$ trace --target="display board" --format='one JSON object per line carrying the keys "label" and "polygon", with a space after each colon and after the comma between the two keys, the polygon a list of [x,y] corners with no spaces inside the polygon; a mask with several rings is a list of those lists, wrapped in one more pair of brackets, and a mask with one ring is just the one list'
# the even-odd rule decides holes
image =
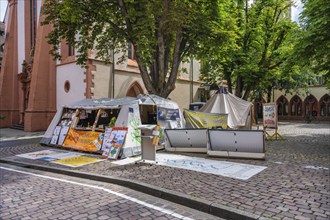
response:
{"label": "display board", "polygon": [[159,107],[157,108],[158,124],[161,125],[163,127],[167,127],[166,124],[168,124],[170,128],[182,128],[181,120],[180,115],[179,109],[172,109],[163,107]]}
{"label": "display board", "polygon": [[61,129],[58,141],[58,145],[63,145],[63,143],[65,139],[70,127],[68,126],[62,126]]}
{"label": "display board", "polygon": [[112,159],[114,160],[118,158],[121,149],[124,143],[128,128],[126,127],[115,127],[111,128],[106,128],[106,130],[104,138],[102,147],[103,151],[102,158]]}
{"label": "display board", "polygon": [[230,130],[210,129],[209,131],[208,129],[209,139],[207,151],[207,154],[213,156],[234,157],[247,158],[264,159],[265,155],[264,135],[262,130],[249,130],[251,131],[243,130]]}
{"label": "display board", "polygon": [[65,140],[62,147],[66,147],[78,150],[89,152],[97,152],[97,151],[101,150],[102,143],[104,134],[100,132],[94,131],[87,131],[77,130],[70,128],[66,136]]}
{"label": "display board", "polygon": [[196,128],[219,128],[219,127],[223,128],[227,128],[228,124],[228,114],[210,113],[199,112],[187,110],[185,110],[184,113],[186,120],[187,124],[186,125],[187,127]]}
{"label": "display board", "polygon": [[207,150],[207,129],[165,129],[165,149],[168,151],[189,152],[206,152]]}
{"label": "display board", "polygon": [[53,133],[52,140],[51,138],[50,144],[55,145],[57,144],[60,134],[61,128],[61,126],[56,126]]}
{"label": "display board", "polygon": [[263,126],[269,128],[277,128],[277,124],[278,120],[277,115],[277,105],[272,103],[265,103],[267,104],[263,104]]}

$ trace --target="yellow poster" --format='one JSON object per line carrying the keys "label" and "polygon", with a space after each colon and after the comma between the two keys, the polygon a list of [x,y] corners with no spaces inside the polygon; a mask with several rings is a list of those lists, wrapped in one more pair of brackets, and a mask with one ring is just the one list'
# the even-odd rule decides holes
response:
{"label": "yellow poster", "polygon": [[100,150],[102,145],[103,135],[103,133],[99,132],[91,131],[87,131],[75,130],[70,128],[69,132],[68,132],[64,142],[63,145],[65,147],[88,152],[96,152]]}
{"label": "yellow poster", "polygon": [[96,162],[101,161],[100,159],[96,158],[89,157],[85,156],[76,156],[74,157],[66,158],[59,160],[52,161],[52,163],[55,163],[72,167],[77,167]]}
{"label": "yellow poster", "polygon": [[185,110],[184,113],[185,113],[185,117],[187,124],[189,124],[194,128],[219,128],[219,127],[223,128],[227,128],[228,120],[228,114],[224,114],[208,113],[200,112]]}

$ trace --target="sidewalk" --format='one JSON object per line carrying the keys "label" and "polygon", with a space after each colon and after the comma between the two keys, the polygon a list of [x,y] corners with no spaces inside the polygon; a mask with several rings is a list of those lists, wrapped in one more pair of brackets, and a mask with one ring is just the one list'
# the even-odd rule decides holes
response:
{"label": "sidewalk", "polygon": [[0,131],[0,141],[16,140],[25,139],[35,138],[42,137],[45,132],[46,131],[34,132],[27,132],[20,130],[8,128],[1,128]]}
{"label": "sidewalk", "polygon": [[[210,158],[219,161],[227,161],[254,165],[267,166],[265,170],[247,180],[240,180],[217,175],[152,164],[138,163],[140,164],[114,165],[109,160],[76,168],[69,168],[57,164],[53,164],[43,161],[26,159],[15,156],[16,154],[38,151],[46,148],[37,144],[14,147],[0,147],[0,162],[7,163],[12,163],[23,166],[87,178],[115,183],[198,209],[220,217],[231,219],[261,219],[265,218],[276,219],[330,219],[330,124],[312,124],[281,122],[279,132],[288,140],[284,141],[266,141],[266,161],[254,160]],[[184,155],[208,157],[204,154],[199,154],[185,153]]]}

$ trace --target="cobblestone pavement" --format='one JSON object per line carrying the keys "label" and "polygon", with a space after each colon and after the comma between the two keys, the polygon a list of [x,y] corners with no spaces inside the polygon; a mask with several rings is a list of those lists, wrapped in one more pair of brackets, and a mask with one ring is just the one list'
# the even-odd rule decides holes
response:
{"label": "cobblestone pavement", "polygon": [[10,166],[0,166],[0,191],[1,195],[0,200],[0,219],[70,219],[74,220],[95,219],[130,220],[148,220],[157,219],[161,220],[180,219],[198,219],[202,220],[213,219],[221,219],[216,217],[173,203],[116,185],[60,175],[37,171],[32,171],[27,169]]}
{"label": "cobblestone pavement", "polygon": [[[76,169],[82,171],[123,178],[175,191],[211,202],[233,208],[260,216],[273,219],[330,219],[330,125],[325,123],[306,124],[302,123],[282,122],[279,127],[279,133],[287,139],[283,141],[266,141],[266,160],[227,159],[221,158],[208,158],[210,159],[266,166],[267,169],[247,180],[239,180],[221,176],[157,165],[151,165],[142,163],[119,166],[114,166],[108,161],[84,166]],[[1,156],[15,160],[26,160],[12,156],[18,153],[35,151],[45,148],[38,145],[27,145],[19,147],[8,147],[0,148]],[[183,154],[204,157],[208,157],[204,154]],[[41,161],[34,162],[46,165],[48,163]],[[60,166],[53,164],[48,164],[48,166]]]}

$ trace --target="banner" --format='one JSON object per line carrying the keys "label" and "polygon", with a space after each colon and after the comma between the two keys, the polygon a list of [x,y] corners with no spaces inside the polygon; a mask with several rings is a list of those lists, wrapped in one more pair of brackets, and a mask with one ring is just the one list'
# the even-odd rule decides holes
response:
{"label": "banner", "polygon": [[223,128],[227,128],[228,124],[228,114],[207,113],[206,113],[187,110],[184,111],[187,127],[189,127],[189,125],[193,128],[215,128],[219,127]]}
{"label": "banner", "polygon": [[275,104],[264,104],[263,107],[263,126],[269,128],[277,128],[277,105]]}
{"label": "banner", "polygon": [[89,152],[97,152],[97,151],[101,150],[102,143],[103,137],[103,133],[94,131],[89,131],[75,130],[70,128],[64,141],[63,146],[66,147],[78,150]]}

